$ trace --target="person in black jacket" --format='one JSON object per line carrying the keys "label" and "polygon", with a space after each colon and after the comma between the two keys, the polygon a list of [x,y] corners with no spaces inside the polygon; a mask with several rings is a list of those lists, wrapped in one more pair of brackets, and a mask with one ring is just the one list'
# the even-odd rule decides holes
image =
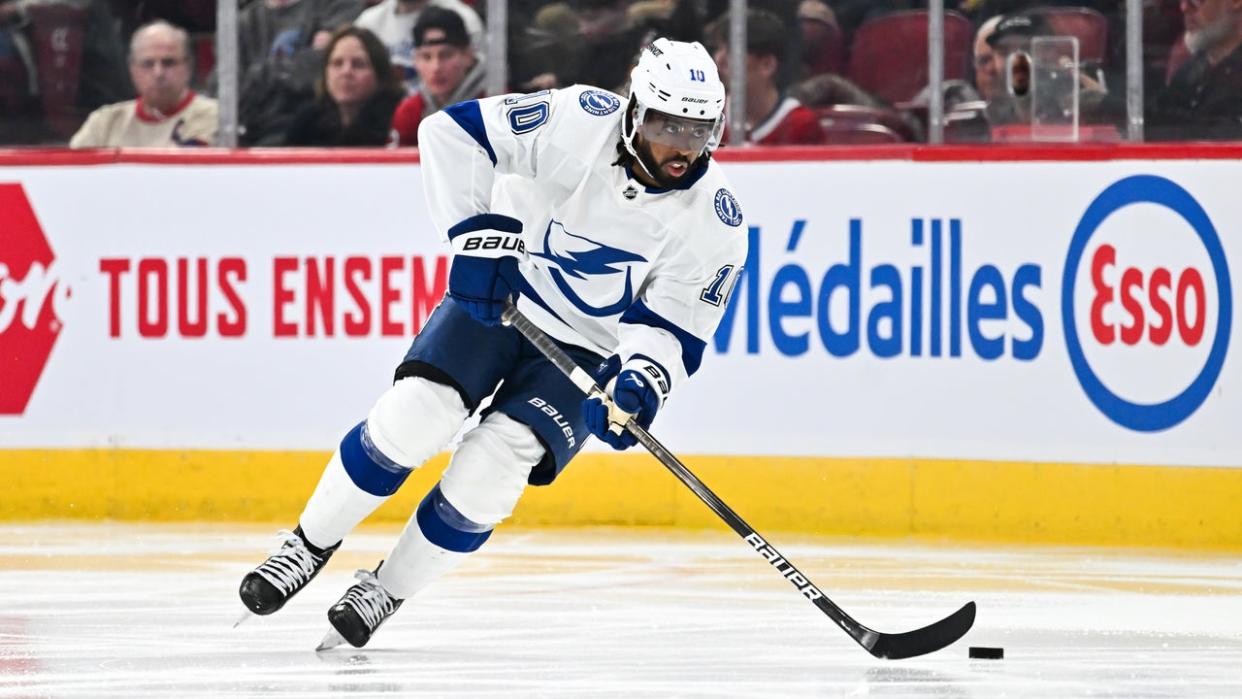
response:
{"label": "person in black jacket", "polygon": [[1193,56],[1172,75],[1168,85],[1154,97],[1147,113],[1147,140],[1242,140],[1242,0],[1184,0],[1180,5],[1184,14],[1186,28],[1185,41]]}
{"label": "person in black jacket", "polygon": [[399,76],[393,70],[388,50],[374,34],[364,28],[348,25],[337,30],[330,39],[322,72],[316,86],[316,99],[295,116],[286,134],[285,143],[291,146],[384,146],[391,142],[391,120],[396,107],[405,94]]}

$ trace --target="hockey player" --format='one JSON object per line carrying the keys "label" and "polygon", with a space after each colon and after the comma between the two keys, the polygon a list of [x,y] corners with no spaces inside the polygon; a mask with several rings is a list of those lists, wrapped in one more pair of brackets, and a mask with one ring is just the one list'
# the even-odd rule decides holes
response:
{"label": "hockey player", "polygon": [[389,555],[375,571],[358,571],[358,580],[328,612],[330,624],[348,643],[361,648],[404,601],[480,547],[512,510],[527,484],[549,485],[592,434],[621,450],[636,443],[630,433],[611,430],[610,413],[601,399],[585,401],[574,385],[515,330],[498,323],[508,298],[595,377],[617,406],[648,427],[672,390],[696,371],[746,257],[746,233],[741,210],[711,153],[718,143],[725,94],[712,59],[701,45],[659,39],[645,49],[632,73],[632,92],[627,102],[612,93],[586,86],[466,101],[425,119],[418,133],[431,220],[454,250],[447,294],[396,370],[394,385],[380,397],[365,420],[346,435],[281,549],[243,579],[239,593],[248,610],[258,614],[274,613],[318,574],[346,534],[398,489],[411,471],[445,447],[486,397],[493,397],[479,424],[465,433],[439,483],[426,495]]}

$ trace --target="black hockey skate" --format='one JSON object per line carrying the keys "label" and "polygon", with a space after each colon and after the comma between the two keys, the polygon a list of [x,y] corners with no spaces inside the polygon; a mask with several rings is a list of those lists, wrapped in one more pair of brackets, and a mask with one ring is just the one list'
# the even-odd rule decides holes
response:
{"label": "black hockey skate", "polygon": [[260,615],[268,615],[277,611],[294,595],[309,583],[321,570],[340,544],[315,553],[310,550],[299,525],[293,532],[282,530],[279,535],[284,538],[282,548],[244,577],[239,592],[242,601],[248,611]]}
{"label": "black hockey skate", "polygon": [[359,582],[349,588],[343,597],[328,612],[328,619],[334,629],[327,634],[317,650],[327,650],[340,644],[343,640],[358,648],[365,646],[380,625],[399,609],[404,600],[393,597],[379,582],[376,575],[378,567],[375,572],[360,570],[355,574]]}

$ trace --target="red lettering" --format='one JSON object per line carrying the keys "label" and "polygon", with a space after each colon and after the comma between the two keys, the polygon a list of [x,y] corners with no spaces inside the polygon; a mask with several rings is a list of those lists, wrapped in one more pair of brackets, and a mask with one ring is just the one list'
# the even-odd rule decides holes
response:
{"label": "red lettering", "polygon": [[[1164,346],[1171,337],[1175,321],[1179,335],[1185,344],[1192,347],[1201,342],[1206,326],[1206,288],[1201,274],[1197,269],[1187,268],[1178,277],[1175,298],[1171,298],[1172,274],[1167,268],[1156,267],[1146,281],[1142,270],[1131,267],[1122,272],[1120,284],[1120,302],[1132,321],[1120,327],[1120,337],[1124,344],[1134,346],[1143,340],[1145,323],[1149,339],[1156,346]],[[1102,245],[1092,257],[1091,275],[1096,294],[1091,307],[1090,321],[1095,338],[1103,345],[1111,344],[1116,338],[1115,328],[1104,321],[1104,312],[1114,298],[1113,290],[1104,279],[1104,270],[1116,263],[1116,251],[1111,245]],[[1147,322],[1142,299],[1144,288],[1154,318]]]}
{"label": "red lettering", "polygon": [[247,270],[245,260],[241,258],[221,258],[217,271],[219,287],[223,293],[232,311],[232,318],[227,317],[226,313],[219,313],[216,317],[221,337],[240,337],[245,334],[247,317],[246,309],[232,281],[243,282],[247,279]]}
{"label": "red lettering", "polygon": [[371,323],[371,309],[358,283],[370,280],[372,267],[370,259],[363,257],[350,257],[345,260],[343,273],[345,278],[346,289],[356,306],[357,314],[345,314],[343,325],[345,335],[352,337],[363,337],[369,334]]}
{"label": "red lettering", "polygon": [[1158,268],[1153,271],[1149,287],[1149,303],[1160,321],[1159,325],[1154,322],[1149,323],[1149,336],[1152,343],[1158,346],[1164,345],[1171,336],[1173,325],[1172,311],[1169,304],[1164,295],[1159,294],[1161,289],[1171,292],[1171,274],[1166,268]]}
{"label": "red lettering", "polygon": [[391,312],[393,304],[399,302],[401,295],[399,288],[392,285],[391,273],[401,271],[404,267],[405,261],[402,257],[386,256],[380,259],[380,332],[382,336],[403,336],[404,328],[401,322],[392,320]]}
{"label": "red lettering", "polygon": [[1091,278],[1096,294],[1091,306],[1090,319],[1093,334],[1098,342],[1103,345],[1111,345],[1115,339],[1114,328],[1104,322],[1104,309],[1113,301],[1113,291],[1106,283],[1103,276],[1105,268],[1115,264],[1115,249],[1110,245],[1102,245],[1093,256],[1091,268]]}
{"label": "red lettering", "polygon": [[121,292],[120,288],[121,276],[129,271],[130,263],[128,259],[112,258],[100,259],[100,271],[108,277],[109,299],[109,336],[115,338],[120,337],[120,298]]}
{"label": "red lettering", "polygon": [[424,260],[423,256],[414,256],[412,267],[412,335],[420,332],[426,320],[445,294],[447,287],[448,262],[445,256],[434,257],[435,263],[431,288],[428,287]]}
{"label": "red lettering", "polygon": [[275,337],[294,337],[298,334],[296,324],[286,321],[284,311],[286,305],[294,301],[294,292],[285,286],[284,277],[286,273],[297,270],[298,266],[298,259],[290,257],[276,257],[273,262],[273,331]]}
{"label": "red lettering", "polygon": [[323,273],[320,272],[320,261],[316,258],[306,258],[306,318],[307,336],[312,337],[316,336],[318,326],[316,314],[324,329],[323,335],[331,338],[334,334],[334,258],[329,257],[323,260]]}
{"label": "red lettering", "polygon": [[198,338],[206,335],[208,323],[208,294],[207,290],[208,262],[204,257],[196,260],[197,281],[196,290],[197,310],[195,320],[190,320],[189,305],[189,259],[179,257],[177,261],[178,307],[178,331],[182,337]]}
{"label": "red lettering", "polygon": [[1123,272],[1121,283],[1121,291],[1120,296],[1123,307],[1129,313],[1132,320],[1130,324],[1122,326],[1120,335],[1122,342],[1128,345],[1135,345],[1142,339],[1144,332],[1144,310],[1139,299],[1135,298],[1134,293],[1136,289],[1141,292],[1143,285],[1143,276],[1141,271],[1135,268],[1129,268]]}
{"label": "red lettering", "polygon": [[[168,332],[168,291],[167,284],[168,266],[163,259],[141,259],[138,265],[138,297],[139,303],[138,328],[141,337],[163,338]],[[156,312],[155,320],[151,320],[152,293]],[[151,281],[154,277],[154,289]]]}
{"label": "red lettering", "polygon": [[[1179,335],[1188,346],[1196,346],[1201,340],[1205,329],[1206,293],[1204,283],[1200,274],[1196,269],[1187,268],[1178,279],[1176,301]],[[1190,291],[1194,291],[1194,325],[1187,323],[1186,298]]]}

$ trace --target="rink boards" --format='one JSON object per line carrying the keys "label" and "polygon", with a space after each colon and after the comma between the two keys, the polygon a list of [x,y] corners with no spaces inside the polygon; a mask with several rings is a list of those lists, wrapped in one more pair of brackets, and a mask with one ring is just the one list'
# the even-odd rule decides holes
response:
{"label": "rink boards", "polygon": [[[676,394],[657,424],[656,434],[755,526],[826,534],[942,537],[981,540],[1241,548],[1242,395],[1232,326],[1242,207],[1234,191],[1242,148],[1112,147],[1077,149],[891,149],[750,151],[724,159],[753,251],[699,375]],[[337,438],[362,417],[443,292],[449,260],[427,220],[415,154],[399,153],[203,153],[193,155],[108,153],[0,155],[0,473],[9,487],[0,499],[0,518],[93,517],[288,521],[295,517]],[[528,491],[514,519],[527,524],[626,523],[713,527],[714,517],[649,457],[588,451],[553,488]],[[434,480],[443,458],[419,472],[378,517],[402,520]]]}

